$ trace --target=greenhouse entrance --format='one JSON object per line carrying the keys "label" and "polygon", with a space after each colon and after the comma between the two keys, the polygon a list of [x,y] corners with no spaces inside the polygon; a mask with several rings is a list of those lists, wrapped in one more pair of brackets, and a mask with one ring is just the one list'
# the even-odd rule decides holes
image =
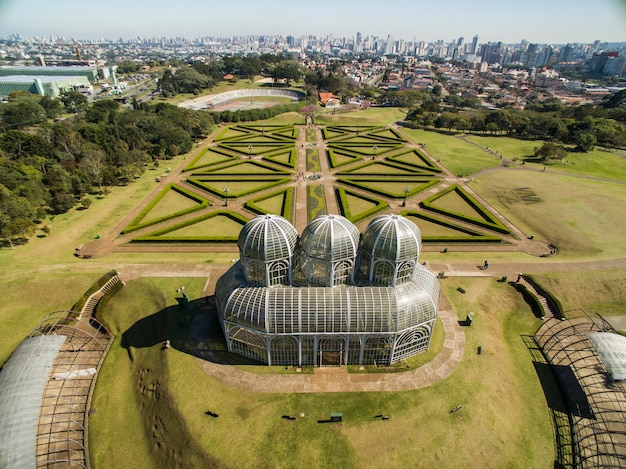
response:
{"label": "greenhouse entrance", "polygon": [[340,367],[343,363],[345,341],[343,339],[327,338],[319,340],[318,347],[318,367]]}

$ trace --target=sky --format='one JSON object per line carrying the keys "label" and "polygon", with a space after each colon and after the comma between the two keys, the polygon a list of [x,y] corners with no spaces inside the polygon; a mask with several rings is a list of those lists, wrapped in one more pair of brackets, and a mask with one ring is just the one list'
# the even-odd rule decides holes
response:
{"label": "sky", "polygon": [[302,35],[354,37],[358,31],[364,36],[373,35],[398,39],[432,42],[439,40],[450,41],[463,36],[467,43],[475,35],[479,35],[479,42],[500,41],[504,43],[518,43],[524,39],[534,43],[549,44],[607,42],[626,42],[626,0],[525,0],[518,2],[503,0],[318,0],[289,2],[284,0],[99,0],[0,0],[0,38],[15,33],[28,37],[59,36],[78,39],[109,39],[145,37],[226,37],[248,35]]}

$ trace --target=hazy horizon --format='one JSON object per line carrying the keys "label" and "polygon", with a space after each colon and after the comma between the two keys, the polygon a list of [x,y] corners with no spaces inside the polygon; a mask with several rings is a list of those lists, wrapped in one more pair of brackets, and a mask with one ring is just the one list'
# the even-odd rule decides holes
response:
{"label": "hazy horizon", "polygon": [[130,39],[138,37],[225,37],[255,35],[273,35],[354,37],[358,31],[364,36],[392,37],[407,41],[446,42],[463,37],[467,43],[477,34],[481,43],[489,42],[518,43],[523,40],[535,43],[553,44],[607,42],[626,42],[626,0],[597,0],[593,3],[581,0],[551,1],[528,0],[521,4],[504,6],[502,1],[488,0],[463,1],[450,0],[444,4],[414,0],[398,0],[391,5],[371,0],[333,2],[329,0],[318,0],[313,6],[304,3],[292,4],[270,0],[240,0],[236,3],[181,0],[174,2],[162,0],[125,2],[118,0],[110,0],[97,4],[96,8],[87,7],[82,0],[0,0],[0,36],[19,34],[25,37],[59,36],[80,39]]}

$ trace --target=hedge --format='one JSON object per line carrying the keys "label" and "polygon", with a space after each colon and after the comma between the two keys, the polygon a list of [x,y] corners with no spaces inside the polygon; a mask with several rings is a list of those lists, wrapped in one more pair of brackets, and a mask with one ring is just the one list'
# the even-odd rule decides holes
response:
{"label": "hedge", "polygon": [[502,239],[498,237],[484,234],[477,231],[442,220],[423,213],[407,210],[400,213],[402,215],[417,218],[468,234],[471,238],[464,236],[423,236],[422,238],[423,242],[432,242],[443,243],[447,242],[456,243],[464,242],[495,243],[503,243]]}
{"label": "hedge", "polygon": [[[267,183],[263,185],[250,188],[249,190],[245,190],[236,194],[226,196],[227,199],[231,199],[247,195],[255,192],[262,191],[275,186],[291,182],[291,178],[269,179],[260,179],[245,179],[245,181],[255,182],[263,181],[267,181]],[[202,180],[190,178],[186,180],[186,182],[205,191],[222,198],[224,198],[224,194],[222,190],[211,188],[203,184]],[[216,181],[220,181],[223,179],[205,179],[207,182]],[[232,181],[232,178],[228,178],[223,181]]]}
{"label": "hedge", "polygon": [[432,172],[417,171],[392,161],[386,160],[376,160],[372,161],[366,161],[353,167],[347,171],[340,171],[336,173],[339,176],[379,176],[382,174],[374,170],[370,173],[360,172],[356,174],[356,171],[372,166],[382,165],[405,172],[402,174],[398,174],[393,176],[409,176],[412,174],[422,176],[426,176],[435,177],[434,173]]}
{"label": "hedge", "polygon": [[239,126],[227,126],[212,140],[216,142],[223,140],[229,140],[232,138],[236,138],[240,137],[239,135],[231,137],[225,138],[224,135],[225,135],[231,130],[242,132],[245,136],[250,134],[250,132],[246,130],[242,130],[243,128]]}
{"label": "hedge", "polygon": [[275,192],[247,202],[244,205],[244,207],[254,213],[261,215],[268,214],[268,212],[257,205],[257,203],[277,196],[282,193],[285,194],[282,205],[280,215],[291,221],[292,208],[293,202],[293,197],[294,187],[288,187],[288,188]]}
{"label": "hedge", "polygon": [[402,164],[416,167],[433,171],[438,173],[442,173],[442,169],[427,158],[420,152],[415,149],[410,149],[412,150],[402,152],[397,154],[387,156],[386,158],[392,161],[404,155],[414,153],[424,164],[424,165],[409,163],[398,161],[397,164]]}
{"label": "hedge", "polygon": [[393,198],[404,198],[404,192],[400,193],[393,193],[364,184],[361,182],[405,182],[408,184],[418,182],[422,183],[422,184],[412,189],[407,193],[407,197],[412,196],[429,188],[441,182],[439,179],[431,179],[423,181],[414,179],[412,180],[381,178],[355,179],[338,178],[336,181],[357,188],[366,190],[381,196]]}
{"label": "hedge", "polygon": [[[497,219],[485,208],[469,194],[465,191],[456,183],[446,189],[420,202],[420,206],[428,210],[479,226],[505,234],[510,234],[510,230]],[[453,191],[456,191],[467,203],[489,221],[483,221],[472,218],[462,214],[438,208],[431,205],[434,201]]]}
{"label": "hedge", "polygon": [[220,172],[219,174],[215,174],[217,171],[221,171],[225,169],[246,164],[256,166],[271,171],[271,173],[263,174],[267,176],[282,176],[291,175],[291,172],[276,168],[270,165],[258,161],[250,160],[242,160],[236,159],[234,160],[215,168],[209,169],[211,170],[191,174],[195,175],[199,174],[204,175],[228,176],[226,175],[235,176],[254,175],[258,176],[259,173],[250,172],[246,173],[232,172],[230,173],[226,172]]}
{"label": "hedge", "polygon": [[[332,149],[333,148],[328,148],[327,151],[331,168],[335,168],[344,165],[353,163],[356,160],[362,159],[362,157],[356,155],[352,155],[344,151]],[[351,158],[352,160],[345,161],[340,163],[337,159],[336,155],[339,155]]]}
{"label": "hedge", "polygon": [[[346,189],[339,187],[336,191],[339,207],[344,216],[353,223],[357,223],[362,220],[376,213],[385,209],[389,206],[386,202],[361,195],[351,191],[347,191]],[[348,194],[377,204],[373,207],[360,213],[353,215],[350,210],[347,198]]]}
{"label": "hedge", "polygon": [[185,237],[162,237],[162,235],[172,232],[217,216],[225,216],[244,225],[250,220],[234,212],[222,210],[206,214],[196,218],[184,221],[139,237],[135,238],[130,242],[134,243],[145,242],[151,243],[176,242],[188,243],[209,242],[237,242],[239,233],[233,236],[223,236],[219,237],[211,236]]}
{"label": "hedge", "polygon": [[[287,152],[277,152],[265,155],[261,160],[266,161],[283,166],[294,169],[297,165],[297,160],[298,154],[296,149],[292,149]],[[288,161],[284,162],[276,159],[281,155],[285,154],[289,153]]]}
{"label": "hedge", "polygon": [[[151,226],[156,224],[206,208],[209,204],[209,200],[183,187],[171,183],[153,199],[150,202],[126,228],[120,234],[127,234],[131,232]],[[170,190],[175,191],[184,196],[198,203],[198,205],[142,223],[140,222],[156,205]]]}
{"label": "hedge", "polygon": [[[216,165],[229,161],[236,157],[236,155],[228,154],[223,151],[218,151],[217,148],[206,148],[201,152],[191,161],[187,164],[183,170],[185,172],[209,166]],[[198,166],[194,166],[197,161],[198,161],[208,152],[216,153],[223,156],[227,157],[227,158],[213,162],[204,164]]]}

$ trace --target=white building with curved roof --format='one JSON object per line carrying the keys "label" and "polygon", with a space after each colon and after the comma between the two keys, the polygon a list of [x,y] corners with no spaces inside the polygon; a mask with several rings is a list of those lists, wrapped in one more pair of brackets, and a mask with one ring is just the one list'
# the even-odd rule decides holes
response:
{"label": "white building with curved roof", "polygon": [[218,280],[215,293],[218,313],[229,351],[269,365],[303,365],[390,364],[427,350],[429,346],[437,314],[439,284],[436,276],[419,264],[421,237],[418,227],[406,218],[396,215],[379,216],[370,223],[362,237],[350,221],[338,215],[325,215],[312,220],[299,238],[295,229],[285,218],[274,215],[260,215],[244,226],[239,237],[240,260]]}

